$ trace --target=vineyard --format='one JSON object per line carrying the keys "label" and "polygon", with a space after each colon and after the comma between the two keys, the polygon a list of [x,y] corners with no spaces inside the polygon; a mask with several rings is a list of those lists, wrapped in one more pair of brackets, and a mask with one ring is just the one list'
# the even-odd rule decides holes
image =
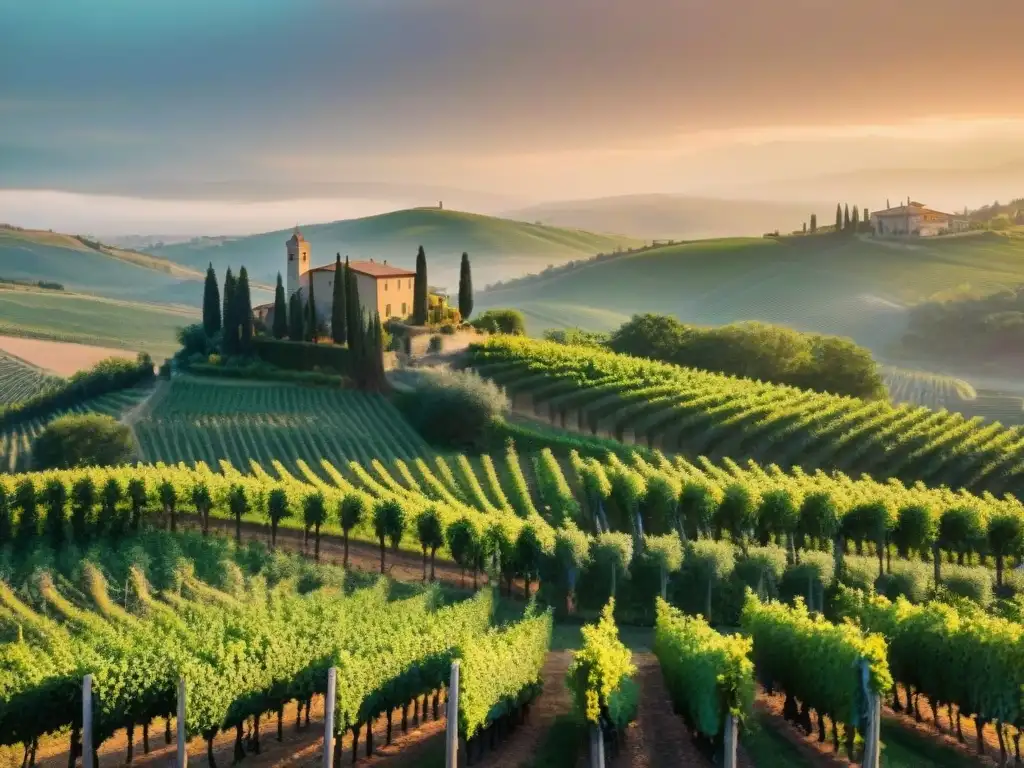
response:
{"label": "vineyard", "polygon": [[0,433],[0,472],[13,472],[24,471],[29,467],[32,443],[50,421],[68,413],[99,413],[118,418],[136,406],[148,395],[150,387],[142,386],[96,397],[68,410],[55,412],[45,417],[38,417],[8,428]]}
{"label": "vineyard", "polygon": [[0,407],[23,401],[46,390],[59,381],[56,377],[48,375],[40,370],[13,357],[0,353]]}
{"label": "vineyard", "polygon": [[[392,713],[401,711],[403,731],[409,709],[433,695],[434,718],[452,659],[463,659],[463,680],[459,714],[460,728],[468,742],[527,702],[538,692],[538,674],[550,639],[552,615],[529,608],[516,624],[493,626],[493,595],[487,589],[461,602],[445,600],[435,586],[412,590],[409,597],[391,598],[392,588],[384,578],[351,591],[340,591],[346,580],[340,569],[230,548],[213,540],[149,532],[127,539],[127,551],[109,548],[99,551],[105,572],[88,561],[68,570],[33,571],[22,583],[0,584],[0,625],[8,641],[0,647],[4,706],[0,711],[0,744],[24,744],[32,762],[41,737],[69,731],[71,751],[81,746],[81,678],[91,673],[98,707],[93,724],[96,745],[126,728],[130,763],[136,727],[141,727],[148,752],[150,722],[159,717],[169,722],[175,710],[178,678],[186,679],[186,732],[206,740],[211,765],[214,739],[221,731],[237,730],[235,761],[246,755],[241,736],[243,723],[276,712],[279,739],[284,705],[297,701],[309,708],[312,697],[325,693],[329,666],[339,668],[335,730],[339,754],[344,733],[352,733],[354,754],[362,731],[366,733],[366,755],[374,753],[371,723],[386,715],[390,744]],[[495,665],[497,657],[514,663]]]}
{"label": "vineyard", "polygon": [[967,382],[953,377],[883,366],[881,371],[885,385],[889,392],[891,402],[895,405],[907,404],[935,409],[948,408],[956,411],[963,402],[976,400],[977,396],[975,389]]}
{"label": "vineyard", "polygon": [[215,384],[186,380],[173,380],[147,417],[134,425],[143,460],[151,462],[205,462],[215,467],[222,459],[246,469],[252,460],[268,466],[275,460],[294,470],[299,460],[316,467],[323,458],[343,466],[352,460],[368,465],[375,459],[409,458],[430,454],[428,447],[385,398],[356,392],[277,385],[247,385]]}
{"label": "vineyard", "polygon": [[[867,554],[842,557],[841,583],[855,583],[865,573],[899,592],[901,568],[933,568],[913,554],[933,551],[966,564],[940,564],[944,586],[953,590],[966,570],[989,583],[975,598],[978,627],[1012,627],[1016,621],[993,614],[999,560],[1021,556],[1021,505],[960,492],[758,467],[633,455],[628,461],[542,454],[520,458],[511,447],[503,458],[458,456],[413,463],[418,473],[352,464],[346,476],[326,462],[315,473],[299,459],[297,476],[278,463],[243,475],[225,461],[217,472],[204,465],[78,470],[7,476],[0,487],[0,531],[21,548],[3,547],[0,622],[5,638],[0,733],[5,743],[37,744],[39,738],[69,727],[75,741],[76,683],[88,670],[98,693],[97,738],[169,718],[177,676],[205,681],[189,686],[187,732],[212,744],[221,731],[235,732],[243,756],[257,718],[323,695],[327,666],[339,667],[337,726],[350,748],[370,737],[367,725],[408,710],[409,703],[444,687],[449,660],[462,658],[466,698],[460,698],[460,729],[474,755],[483,752],[488,722],[510,717],[534,695],[551,630],[551,614],[528,615],[513,627],[491,629],[491,592],[446,606],[435,589],[395,602],[381,584],[341,595],[341,570],[248,547],[234,550],[224,538],[144,532],[150,523],[171,526],[183,514],[295,524],[316,537],[331,531],[363,534],[389,543],[415,542],[424,552],[442,548],[466,568],[486,570],[495,582],[539,580],[545,602],[589,611],[607,607],[603,619],[589,632],[567,682],[583,715],[624,735],[637,697],[628,657],[614,636],[609,599],[658,610],[655,646],[675,709],[716,749],[721,746],[720,717],[749,709],[751,666],[767,690],[786,695],[785,715],[803,729],[817,712],[817,729],[849,753],[863,728],[852,662],[867,658],[874,693],[890,693],[887,672],[920,695],[942,698],[895,661],[895,619],[871,618],[871,636],[750,596],[749,589],[822,608],[837,551],[863,545]],[[691,595],[701,598],[689,610],[743,628],[750,641],[721,639],[707,624],[658,602],[660,595],[685,608]],[[64,547],[69,541],[89,546],[89,564],[43,554],[33,541]],[[1013,711],[989,711],[972,698],[961,706],[997,723],[1012,742]],[[909,608],[932,611],[926,595],[907,593]],[[39,715],[41,701],[58,694],[68,704]],[[125,669],[149,669],[147,675],[126,677]],[[821,674],[793,675],[801,664]],[[235,644],[230,658],[221,652],[230,637]],[[849,599],[846,616],[861,616]]]}
{"label": "vineyard", "polygon": [[494,338],[472,349],[473,368],[508,389],[518,411],[532,413],[567,429],[696,456],[748,458],[785,467],[836,469],[851,473],[1000,494],[1019,492],[1024,485],[1024,431],[945,411],[841,397],[729,377],[615,354],[519,338]]}

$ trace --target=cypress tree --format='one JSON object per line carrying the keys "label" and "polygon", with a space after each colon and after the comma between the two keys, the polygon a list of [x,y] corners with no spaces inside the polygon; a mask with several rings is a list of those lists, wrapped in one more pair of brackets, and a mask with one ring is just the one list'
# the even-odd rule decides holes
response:
{"label": "cypress tree", "polygon": [[863,209],[863,215],[862,219],[864,228],[864,230],[870,232],[872,228],[871,229],[870,222],[870,212],[868,208]]}
{"label": "cypress tree", "polygon": [[314,281],[312,275],[310,275],[309,286],[309,297],[306,308],[305,340],[315,342],[317,338],[317,317],[314,293]]}
{"label": "cypress tree", "polygon": [[340,259],[340,253],[337,253],[334,274],[332,305],[332,317],[331,324],[332,338],[335,344],[346,344],[347,338],[346,289],[348,273],[348,263],[343,269]]}
{"label": "cypress tree", "polygon": [[383,359],[384,352],[383,337],[383,331],[379,313],[375,313],[371,327],[369,348],[370,354],[367,363],[371,381],[371,389],[376,391],[383,390],[386,384],[386,376]]}
{"label": "cypress tree", "polygon": [[303,308],[299,290],[291,295],[289,302],[289,327],[288,336],[291,341],[301,341],[303,337],[304,322],[303,321]]}
{"label": "cypress tree", "polygon": [[852,228],[853,232],[858,232],[860,229],[860,219],[859,208],[855,205],[853,209],[852,218]]}
{"label": "cypress tree", "polygon": [[240,351],[247,354],[251,351],[251,345],[253,334],[253,316],[249,281],[246,267],[242,265],[235,291],[236,309],[236,316],[239,327],[239,347]]}
{"label": "cypress tree", "polygon": [[837,233],[842,231],[843,225],[843,220],[842,209],[841,204],[837,204],[836,215],[835,230]]}
{"label": "cypress tree", "polygon": [[285,293],[280,273],[278,273],[275,294],[273,327],[272,331],[275,339],[284,339],[288,334],[288,326],[289,322],[288,313],[288,306],[285,299]]}
{"label": "cypress tree", "polygon": [[816,214],[812,214],[810,218],[810,230],[812,234],[816,233],[817,229],[817,219]]}
{"label": "cypress tree", "polygon": [[843,226],[843,232],[849,232],[851,228],[851,221],[849,205],[847,203],[845,207]]}
{"label": "cypress tree", "polygon": [[356,275],[352,272],[348,258],[346,258],[345,273],[345,288],[347,295],[346,307],[348,338],[348,343],[354,366],[356,366],[362,340],[361,329],[362,312],[358,294],[358,287]]}
{"label": "cypress tree", "polygon": [[418,325],[426,325],[428,316],[428,299],[427,268],[425,252],[421,244],[419,248],[416,260],[416,271],[414,285],[413,316],[413,324]]}
{"label": "cypress tree", "polygon": [[205,280],[203,302],[203,325],[207,336],[212,336],[221,330],[221,313],[220,294],[214,270],[211,262],[208,267]]}
{"label": "cypress tree", "polygon": [[474,304],[473,293],[471,269],[468,253],[464,252],[462,258],[460,269],[459,291],[458,298],[458,306],[461,317],[463,321],[467,321],[472,313]]}
{"label": "cypress tree", "polygon": [[225,278],[223,297],[223,336],[222,351],[226,354],[234,354],[237,346],[237,324],[235,318],[235,303],[234,294],[236,281],[229,266]]}

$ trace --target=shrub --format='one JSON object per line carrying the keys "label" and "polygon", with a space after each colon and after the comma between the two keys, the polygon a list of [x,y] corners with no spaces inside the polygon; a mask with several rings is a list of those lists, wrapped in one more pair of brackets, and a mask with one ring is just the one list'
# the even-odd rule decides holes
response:
{"label": "shrub", "polygon": [[502,333],[512,335],[525,335],[525,319],[520,311],[512,309],[494,309],[485,312],[470,322],[470,326],[489,333]]}
{"label": "shrub", "polygon": [[440,335],[434,333],[429,340],[428,351],[432,353],[438,353],[442,351],[443,341]]}
{"label": "shrub", "polygon": [[508,411],[508,401],[503,391],[492,382],[483,379],[473,372],[426,370],[419,372],[414,382],[414,391],[399,396],[398,403],[412,425],[430,442],[451,447],[478,447],[484,445],[490,427]]}
{"label": "shrub", "polygon": [[63,469],[93,466],[114,466],[127,463],[133,459],[134,447],[130,429],[109,416],[97,414],[63,416],[53,421],[47,426],[33,444],[32,457],[34,469]]}
{"label": "shrub", "polygon": [[216,346],[215,342],[208,337],[202,323],[196,323],[178,329],[177,338],[182,348],[182,355],[186,357],[198,354],[204,356],[208,355]]}
{"label": "shrub", "polygon": [[945,565],[942,571],[942,585],[948,592],[960,597],[967,598],[981,606],[986,606],[991,602],[993,594],[993,583],[992,576],[988,569],[980,566],[974,567],[969,566]]}

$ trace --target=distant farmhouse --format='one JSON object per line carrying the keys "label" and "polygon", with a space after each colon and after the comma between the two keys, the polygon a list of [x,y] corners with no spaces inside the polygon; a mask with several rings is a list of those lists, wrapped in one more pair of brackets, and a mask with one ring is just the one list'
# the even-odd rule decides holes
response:
{"label": "distant farmhouse", "polygon": [[876,236],[933,236],[965,231],[970,227],[967,217],[959,217],[927,208],[924,204],[907,200],[907,204],[872,213],[871,222]]}
{"label": "distant farmhouse", "polygon": [[[406,318],[412,311],[415,272],[388,265],[386,260],[380,264],[372,259],[368,261],[350,261],[350,268],[355,278],[360,305],[366,311],[379,313],[382,322],[394,317]],[[318,319],[328,324],[332,315],[334,282],[336,278],[334,261],[322,266],[310,268],[310,245],[297,228],[286,244],[287,266],[286,299],[298,293],[304,305],[308,300],[311,282]],[[273,303],[253,307],[255,316],[269,326],[273,324]]]}

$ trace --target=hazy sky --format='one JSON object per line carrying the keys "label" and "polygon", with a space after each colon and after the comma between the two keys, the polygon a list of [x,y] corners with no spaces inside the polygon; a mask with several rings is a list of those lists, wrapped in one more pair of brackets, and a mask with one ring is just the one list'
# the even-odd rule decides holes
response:
{"label": "hazy sky", "polygon": [[[1024,3],[1020,0],[861,0],[853,4],[824,0],[351,0],[0,0],[0,189],[76,192],[85,197],[0,193],[0,219],[56,227],[76,216],[110,227],[248,227],[267,218],[269,227],[338,210],[335,219],[379,207],[445,199],[454,205],[494,211],[543,200],[654,192],[814,198],[855,178],[866,194],[925,197],[929,191],[882,188],[923,170],[940,171],[932,197],[947,206],[975,203],[1024,191]],[[985,169],[977,190],[963,185],[974,169]],[[818,177],[809,187],[790,181]],[[263,208],[237,205],[260,200]]]}

